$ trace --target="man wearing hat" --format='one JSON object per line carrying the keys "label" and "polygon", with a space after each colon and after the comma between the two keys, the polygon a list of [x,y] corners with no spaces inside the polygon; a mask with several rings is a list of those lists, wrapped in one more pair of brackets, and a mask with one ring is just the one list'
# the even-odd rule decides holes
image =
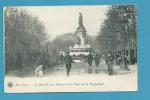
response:
{"label": "man wearing hat", "polygon": [[66,65],[67,76],[69,76],[69,73],[71,68],[72,58],[69,54],[69,52],[67,52],[66,57],[65,55],[64,61]]}

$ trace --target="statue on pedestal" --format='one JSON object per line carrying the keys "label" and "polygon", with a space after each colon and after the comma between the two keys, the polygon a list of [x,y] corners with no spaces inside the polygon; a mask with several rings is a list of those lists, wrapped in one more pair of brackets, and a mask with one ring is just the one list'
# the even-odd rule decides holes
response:
{"label": "statue on pedestal", "polygon": [[82,14],[83,13],[79,12],[79,27],[83,27],[83,24],[82,21],[83,23],[82,18]]}

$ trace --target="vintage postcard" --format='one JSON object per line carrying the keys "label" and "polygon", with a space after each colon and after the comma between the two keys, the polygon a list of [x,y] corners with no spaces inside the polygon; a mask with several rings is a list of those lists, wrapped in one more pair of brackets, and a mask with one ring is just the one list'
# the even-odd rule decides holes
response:
{"label": "vintage postcard", "polygon": [[138,91],[137,82],[138,77],[137,72],[137,42],[136,35],[137,37],[136,24],[136,5],[81,5],[79,6],[5,6],[3,9],[3,14],[4,44],[4,52],[5,63],[4,92],[7,93],[21,93],[56,92],[88,92],[131,91]]}

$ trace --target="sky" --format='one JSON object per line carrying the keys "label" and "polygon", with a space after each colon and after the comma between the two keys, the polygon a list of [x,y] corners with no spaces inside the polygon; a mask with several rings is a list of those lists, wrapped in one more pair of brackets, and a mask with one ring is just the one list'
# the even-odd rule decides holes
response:
{"label": "sky", "polygon": [[92,36],[97,35],[97,33],[100,29],[101,24],[103,23],[104,19],[106,19],[106,15],[105,15],[109,7],[110,6],[103,5],[95,6],[28,6],[23,8],[29,11],[28,12],[33,14],[33,16],[38,16],[41,22],[42,21],[44,23],[47,30],[48,34],[50,34],[51,39],[54,39],[56,36],[67,33],[74,33],[78,25],[79,12],[81,12],[83,16],[83,24],[85,27],[87,31],[87,35],[88,34]]}

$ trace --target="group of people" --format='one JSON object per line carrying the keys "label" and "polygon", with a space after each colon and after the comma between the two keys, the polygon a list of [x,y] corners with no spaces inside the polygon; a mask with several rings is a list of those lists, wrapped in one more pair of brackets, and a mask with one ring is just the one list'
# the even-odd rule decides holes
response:
{"label": "group of people", "polygon": [[[71,69],[72,59],[72,58],[69,54],[69,52],[66,52],[68,53],[64,56],[61,52],[60,57],[60,64],[64,64],[65,62],[67,75],[68,77]],[[99,53],[95,53],[95,55],[92,55],[92,53],[89,53],[88,57],[87,55],[87,60],[89,67],[90,68],[94,60],[95,64],[95,66],[98,67],[101,61],[102,57],[103,56]],[[113,60],[111,52],[108,52],[105,56],[105,58],[106,64],[108,68],[109,75],[112,75],[113,73]]]}
{"label": "group of people", "polygon": [[93,59],[94,59],[96,67],[97,65],[98,67],[101,61],[102,56],[105,56],[106,66],[107,64],[109,75],[112,75],[113,73],[113,60],[112,55],[109,51],[106,55],[103,55],[96,53],[94,57],[90,52],[88,56],[87,55],[89,67],[91,67]]}
{"label": "group of people", "polygon": [[[95,66],[98,67],[101,62],[101,59],[104,59],[106,63],[109,75],[112,75],[113,73],[113,62],[114,62],[116,58],[118,62],[120,63],[120,59],[121,59],[119,55],[117,58],[113,57],[115,56],[109,51],[108,52],[104,54],[96,53],[95,54],[95,55],[91,53],[89,53],[89,55],[85,58],[87,58],[87,62],[89,66],[89,68],[93,68],[91,67],[93,63],[93,61],[95,62]],[[70,54],[69,53],[68,51],[65,55],[62,53],[60,55],[60,64],[65,64],[66,68],[67,75],[68,77],[72,66],[71,65],[73,61],[73,60]],[[35,71],[36,71],[36,75],[37,73],[38,72],[39,72],[39,76],[42,76],[43,73],[41,71],[42,69],[40,64],[39,68],[37,67]]]}
{"label": "group of people", "polygon": [[[95,53],[95,55],[94,55],[91,53],[90,52],[88,56],[87,57],[87,61],[90,69],[93,63],[93,60],[95,62],[95,66],[98,67],[101,61],[102,57],[104,57],[104,59],[105,59],[108,70],[109,75],[112,75],[113,73],[113,57],[111,53],[111,52],[108,51],[107,53],[108,54],[102,55],[99,53]],[[60,56],[60,64],[64,64],[65,62],[66,69],[66,73],[68,77],[72,66],[70,65],[72,65],[72,61],[73,61],[71,56],[70,55],[68,51],[65,56],[61,53]],[[43,68],[42,67],[44,66],[40,65],[35,69],[36,76],[41,77],[42,77],[44,73],[42,71]]]}
{"label": "group of people", "polygon": [[99,66],[99,65],[101,61],[101,55],[97,53],[96,53],[94,57],[91,52],[90,54],[89,52],[89,55],[87,57],[87,61],[89,65],[90,68],[94,59],[95,63],[95,65],[98,66]]}

